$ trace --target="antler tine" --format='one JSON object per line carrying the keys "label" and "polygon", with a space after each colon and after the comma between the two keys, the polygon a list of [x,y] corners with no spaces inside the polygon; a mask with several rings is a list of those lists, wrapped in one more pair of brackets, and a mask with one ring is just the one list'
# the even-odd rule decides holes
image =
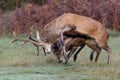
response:
{"label": "antler tine", "polygon": [[32,40],[31,39],[31,38],[33,31],[32,33],[33,29],[34,26],[32,25],[30,29],[30,34],[28,35],[28,39]]}
{"label": "antler tine", "polygon": [[31,29],[32,32],[34,26],[32,25],[30,29]]}
{"label": "antler tine", "polygon": [[[27,39],[31,39],[32,31],[34,26],[32,25],[30,29],[30,34],[29,34]],[[24,46],[27,42],[25,42],[20,46]]]}
{"label": "antler tine", "polygon": [[[28,36],[28,39],[30,39],[32,34],[32,30]],[[20,46],[24,46],[27,42],[26,41]],[[32,26],[31,30],[33,28]]]}
{"label": "antler tine", "polygon": [[38,41],[40,42],[40,40],[39,31],[36,31],[36,36]]}
{"label": "antler tine", "polygon": [[39,31],[36,31],[36,33],[37,39],[39,43],[41,46],[45,46],[45,43],[42,41],[41,40],[39,35]]}
{"label": "antler tine", "polygon": [[16,37],[17,39],[16,35],[15,30],[13,33],[14,39],[11,43],[11,44],[17,41]]}
{"label": "antler tine", "polygon": [[13,31],[13,34],[14,38],[17,38],[15,31]]}
{"label": "antler tine", "polygon": [[[16,34],[17,33],[13,32],[13,35],[15,39],[10,43],[13,43],[17,41],[23,41],[24,43],[29,42],[39,46],[42,45],[38,42],[37,42],[27,39],[18,38],[17,39]],[[23,43],[23,45],[24,45],[24,44]]]}
{"label": "antler tine", "polygon": [[34,26],[32,25],[30,29],[30,34],[28,35],[28,39],[31,37],[33,29]]}

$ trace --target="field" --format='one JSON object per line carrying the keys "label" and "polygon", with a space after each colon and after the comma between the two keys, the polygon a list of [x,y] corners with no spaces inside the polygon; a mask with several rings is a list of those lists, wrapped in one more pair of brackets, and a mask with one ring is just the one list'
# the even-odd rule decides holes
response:
{"label": "field", "polygon": [[[45,56],[43,52],[42,48],[40,48],[40,55],[38,56],[36,56],[36,52],[37,54],[35,47],[31,44],[27,43],[25,46],[21,47],[22,42],[17,42],[13,44],[9,44],[11,43],[9,42],[13,40],[13,38],[3,37],[5,38],[0,38],[0,80],[120,80],[120,36],[116,37],[111,34],[109,41],[110,48],[111,48],[113,52],[112,55],[111,64],[106,64],[107,60],[107,55],[105,51],[104,50],[102,51],[98,61],[98,63],[90,62],[89,59],[89,54],[91,50],[90,48],[86,47],[79,53],[79,56],[76,62],[73,62],[72,56],[68,64],[64,65],[63,63],[58,64],[56,61],[56,57],[52,54]],[[25,38],[24,36],[23,38]]]}

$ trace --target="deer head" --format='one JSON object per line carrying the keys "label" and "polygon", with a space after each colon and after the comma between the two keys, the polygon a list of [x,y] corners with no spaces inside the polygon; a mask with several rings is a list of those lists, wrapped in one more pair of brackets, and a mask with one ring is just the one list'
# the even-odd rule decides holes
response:
{"label": "deer head", "polygon": [[[28,39],[17,38],[16,34],[17,33],[13,32],[14,40],[10,43],[13,43],[17,41],[21,41],[24,42],[23,45],[28,42],[29,42],[37,46],[40,46],[44,49],[45,53],[49,53],[47,54],[51,53],[52,49],[52,46],[51,48],[52,44],[48,43],[46,43],[40,39],[39,32],[40,31],[36,31],[36,33],[37,41],[35,41]],[[30,35],[31,37],[31,34]]]}
{"label": "deer head", "polygon": [[52,44],[43,42],[40,38],[39,33],[39,31],[36,31],[36,34],[38,42],[41,44],[42,48],[44,48],[45,52],[46,53],[50,54],[52,50]]}

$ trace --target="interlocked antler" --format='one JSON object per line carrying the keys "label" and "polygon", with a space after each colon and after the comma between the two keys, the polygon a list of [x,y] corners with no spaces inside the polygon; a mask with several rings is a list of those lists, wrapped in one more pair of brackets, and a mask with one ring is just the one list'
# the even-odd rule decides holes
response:
{"label": "interlocked antler", "polygon": [[[33,44],[36,48],[37,50],[37,56],[39,56],[39,45],[37,45],[33,43]],[[30,40],[35,42],[39,42],[38,41],[32,38],[31,33],[28,38]]]}
{"label": "interlocked antler", "polygon": [[13,43],[17,41],[20,41],[29,42],[29,40],[26,40],[19,38],[18,39],[15,32],[13,32],[14,40],[10,43]]}
{"label": "interlocked antler", "polygon": [[[29,36],[28,39],[17,38],[16,33],[15,32],[13,32],[14,40],[11,43],[17,42],[16,41],[23,41],[24,43],[22,44],[22,46],[28,42],[32,43],[36,48],[37,49],[37,56],[39,56],[39,46],[41,46],[42,43],[41,44],[40,37],[39,37],[39,32],[37,30],[36,35],[38,40],[39,39],[39,41],[32,38],[31,36],[32,32],[31,31]],[[46,53],[45,53],[46,56]],[[44,49],[43,49],[44,50]],[[45,51],[44,52],[45,52]]]}
{"label": "interlocked antler", "polygon": [[41,46],[41,43],[33,41],[28,39],[27,41],[27,39],[17,38],[16,34],[17,33],[13,32],[13,35],[15,39],[10,43],[13,43],[17,41],[22,41],[26,43],[27,42],[29,42],[39,46]]}

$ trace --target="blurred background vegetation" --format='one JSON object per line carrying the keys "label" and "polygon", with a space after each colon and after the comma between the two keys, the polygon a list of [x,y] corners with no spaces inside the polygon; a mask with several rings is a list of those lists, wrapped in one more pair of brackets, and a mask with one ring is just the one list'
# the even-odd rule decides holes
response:
{"label": "blurred background vegetation", "polygon": [[0,36],[4,36],[10,34],[14,31],[16,31],[17,34],[29,34],[31,26],[34,26],[34,29],[40,30],[41,28],[54,19],[59,16],[65,13],[69,12],[81,15],[88,16],[99,21],[105,25],[106,27],[115,31],[120,31],[120,0],[0,0]]}

